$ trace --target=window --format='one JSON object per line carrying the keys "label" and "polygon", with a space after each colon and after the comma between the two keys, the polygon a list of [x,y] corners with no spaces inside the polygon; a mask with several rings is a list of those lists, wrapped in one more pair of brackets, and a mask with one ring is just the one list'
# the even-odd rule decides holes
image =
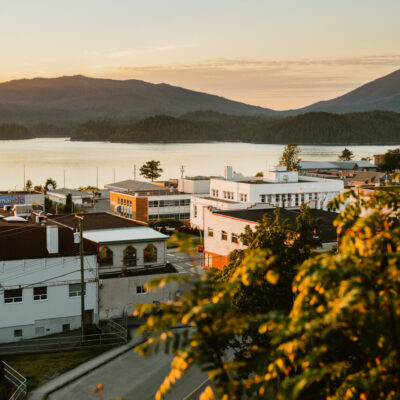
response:
{"label": "window", "polygon": [[136,266],[137,262],[136,250],[132,245],[131,247],[130,245],[126,247],[123,253],[124,256],[123,261],[124,266],[128,267],[132,267]]}
{"label": "window", "polygon": [[214,237],[214,233],[213,228],[209,227],[208,230],[208,237]]}
{"label": "window", "polygon": [[234,196],[234,193],[232,192],[227,191],[223,191],[223,195],[224,199],[228,199],[233,200]]}
{"label": "window", "polygon": [[23,332],[22,329],[15,329],[14,332],[14,337],[21,337],[23,336]]}
{"label": "window", "polygon": [[219,197],[219,191],[216,189],[212,189],[212,196],[215,197]]}
{"label": "window", "polygon": [[272,197],[273,196],[269,195],[267,197],[267,203],[271,204],[272,202]]}
{"label": "window", "polygon": [[33,290],[33,297],[35,301],[40,300],[47,300],[47,287],[45,286],[41,287],[34,287]]}
{"label": "window", "polygon": [[[241,201],[246,202],[247,202],[247,194],[241,193],[240,196]],[[262,202],[265,202],[265,195],[261,195],[264,196],[264,201]]]}
{"label": "window", "polygon": [[22,302],[22,289],[10,289],[4,291],[4,303],[18,303]]}
{"label": "window", "polygon": [[143,294],[147,293],[147,289],[142,285],[140,286],[136,286],[136,293],[139,294]]}
{"label": "window", "polygon": [[298,206],[299,204],[299,196],[297,193],[295,196],[295,205]]}
{"label": "window", "polygon": [[[81,283],[77,283],[73,284],[69,284],[69,297],[80,297],[81,295]],[[86,296],[86,284],[84,284],[84,293]]]}
{"label": "window", "polygon": [[239,241],[238,235],[234,233],[231,234],[231,239],[232,243],[238,243]]}
{"label": "window", "polygon": [[305,194],[301,194],[301,203],[303,204],[305,201]]}
{"label": "window", "polygon": [[194,216],[196,219],[197,215],[197,207],[195,204],[194,209]]}
{"label": "window", "polygon": [[221,232],[221,240],[227,240],[227,232],[223,230]]}
{"label": "window", "polygon": [[153,262],[157,262],[157,248],[152,244],[148,244],[144,250],[144,262],[147,263]]}
{"label": "window", "polygon": [[275,201],[276,203],[280,203],[280,197],[277,193],[275,196]]}
{"label": "window", "polygon": [[266,195],[262,194],[264,195],[260,195],[260,201],[263,203],[267,202],[266,201]]}
{"label": "window", "polygon": [[113,252],[108,247],[104,247],[100,252],[100,265],[103,266],[112,266],[113,264]]}
{"label": "window", "polygon": [[70,324],[63,324],[62,327],[62,332],[64,333],[68,333],[70,330]]}

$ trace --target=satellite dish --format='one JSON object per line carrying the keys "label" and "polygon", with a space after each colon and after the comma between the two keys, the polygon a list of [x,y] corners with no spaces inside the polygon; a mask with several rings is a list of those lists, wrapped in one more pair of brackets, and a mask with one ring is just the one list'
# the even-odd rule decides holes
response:
{"label": "satellite dish", "polygon": [[47,190],[52,191],[54,187],[53,186],[51,183],[47,185]]}

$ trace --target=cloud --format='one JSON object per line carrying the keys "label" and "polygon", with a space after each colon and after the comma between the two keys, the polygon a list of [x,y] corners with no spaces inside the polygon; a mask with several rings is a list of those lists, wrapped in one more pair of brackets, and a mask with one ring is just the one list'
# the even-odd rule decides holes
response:
{"label": "cloud", "polygon": [[120,58],[138,54],[149,53],[157,53],[173,51],[181,49],[191,48],[196,47],[196,45],[178,44],[169,44],[165,45],[143,48],[129,49],[121,50],[117,50],[103,53],[104,58]]}

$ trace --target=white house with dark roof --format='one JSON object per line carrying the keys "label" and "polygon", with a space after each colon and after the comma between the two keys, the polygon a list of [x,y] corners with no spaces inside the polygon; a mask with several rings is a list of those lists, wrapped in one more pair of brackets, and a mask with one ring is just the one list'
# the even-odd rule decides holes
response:
{"label": "white house with dark roof", "polygon": [[[80,253],[79,249],[80,245],[74,241],[73,230],[52,224],[47,226],[31,223],[10,223],[0,220],[0,343],[45,336],[76,329],[81,328],[81,300]],[[85,320],[87,324],[97,323],[98,317],[97,248],[92,242],[84,239]]]}
{"label": "white house with dark roof", "polygon": [[[99,296],[99,313],[100,319],[117,318],[127,315],[132,315],[136,305],[141,303],[164,302],[174,300],[178,292],[178,284],[172,283],[154,292],[146,291],[145,284],[154,278],[177,273],[176,269],[171,265],[167,263],[166,254],[166,241],[169,237],[140,222],[134,221],[107,213],[93,213],[91,214],[80,214],[83,218],[83,237],[95,245],[98,256]],[[75,229],[77,225],[76,219],[72,217],[66,219],[61,216],[52,216],[51,219],[69,227]]]}

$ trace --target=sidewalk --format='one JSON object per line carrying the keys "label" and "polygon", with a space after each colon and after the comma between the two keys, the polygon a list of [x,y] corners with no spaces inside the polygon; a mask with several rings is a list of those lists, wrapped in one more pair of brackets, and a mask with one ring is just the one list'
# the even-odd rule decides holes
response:
{"label": "sidewalk", "polygon": [[89,373],[121,355],[126,352],[132,350],[135,346],[144,342],[145,338],[136,336],[136,328],[130,329],[131,340],[127,344],[113,349],[100,355],[77,367],[63,374],[41,386],[32,392],[28,392],[27,400],[45,400],[48,395]]}

